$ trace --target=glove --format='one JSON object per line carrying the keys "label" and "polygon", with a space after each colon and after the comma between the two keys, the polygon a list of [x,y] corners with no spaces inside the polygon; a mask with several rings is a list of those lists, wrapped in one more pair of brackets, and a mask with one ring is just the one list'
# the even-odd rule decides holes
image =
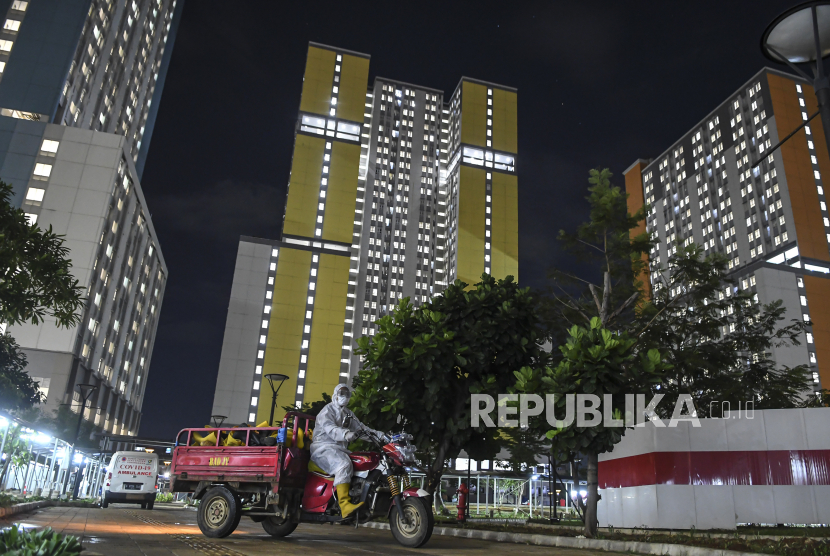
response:
{"label": "glove", "polygon": [[345,440],[347,443],[351,443],[353,441],[357,438],[357,434],[352,431],[348,431],[345,436]]}

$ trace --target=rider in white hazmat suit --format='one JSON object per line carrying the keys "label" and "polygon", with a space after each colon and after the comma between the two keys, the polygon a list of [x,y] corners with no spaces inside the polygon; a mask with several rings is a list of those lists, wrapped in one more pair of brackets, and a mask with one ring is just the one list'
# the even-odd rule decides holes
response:
{"label": "rider in white hazmat suit", "polygon": [[[344,518],[360,507],[364,503],[352,504],[349,495],[349,490],[353,468],[349,455],[348,444],[355,439],[359,431],[366,430],[385,440],[389,438],[386,434],[364,426],[347,407],[353,390],[343,383],[334,388],[331,403],[327,404],[316,417],[313,441],[310,448],[312,461],[326,472],[334,476],[334,485],[341,510],[341,514]],[[345,423],[350,416],[348,427]]]}

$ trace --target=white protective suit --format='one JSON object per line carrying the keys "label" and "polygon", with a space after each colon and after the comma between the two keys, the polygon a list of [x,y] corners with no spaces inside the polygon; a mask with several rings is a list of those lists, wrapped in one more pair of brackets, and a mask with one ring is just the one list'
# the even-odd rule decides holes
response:
{"label": "white protective suit", "polygon": [[[310,449],[312,461],[329,474],[334,476],[334,486],[351,483],[353,468],[349,455],[347,436],[350,431],[354,433],[365,429],[383,438],[387,438],[384,433],[371,429],[363,425],[347,407],[348,401],[351,396],[352,389],[343,383],[335,387],[331,402],[324,407],[316,417],[313,439]],[[351,419],[348,429],[343,425],[348,415]]]}

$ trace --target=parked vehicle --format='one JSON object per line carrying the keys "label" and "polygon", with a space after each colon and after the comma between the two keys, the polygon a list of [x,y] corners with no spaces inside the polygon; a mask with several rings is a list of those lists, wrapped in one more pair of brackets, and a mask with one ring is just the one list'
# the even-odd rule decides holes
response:
{"label": "parked vehicle", "polygon": [[313,436],[314,416],[292,411],[286,414],[280,427],[252,428],[219,427],[182,430],[178,436],[170,470],[170,492],[192,492],[194,499],[199,499],[198,523],[203,535],[219,538],[231,535],[244,515],[261,524],[272,537],[283,537],[292,533],[300,523],[357,523],[388,516],[393,537],[405,547],[420,547],[429,540],[435,524],[428,492],[411,486],[406,467],[415,464],[411,435],[395,434],[387,445],[366,430],[358,435],[375,446],[376,452],[354,452],[350,455],[354,468],[349,495],[353,502],[366,502],[346,519],[341,517],[332,478],[311,462],[308,446]]}
{"label": "parked vehicle", "polygon": [[102,489],[102,508],[107,508],[110,503],[129,503],[140,504],[142,509],[153,509],[157,489],[158,465],[158,454],[149,453],[124,451],[114,453],[107,468],[107,476]]}

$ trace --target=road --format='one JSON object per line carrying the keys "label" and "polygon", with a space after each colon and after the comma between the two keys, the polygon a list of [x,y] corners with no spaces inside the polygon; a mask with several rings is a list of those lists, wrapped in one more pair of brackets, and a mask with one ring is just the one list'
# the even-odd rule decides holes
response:
{"label": "road", "polygon": [[[301,525],[288,537],[278,540],[266,535],[261,526],[244,517],[235,533],[225,539],[209,539],[201,535],[196,522],[196,512],[178,507],[157,504],[154,510],[143,510],[133,505],[112,505],[107,509],[51,507],[15,517],[27,527],[50,527],[62,533],[81,537],[85,549],[84,556],[95,554],[123,556],[204,556],[292,555],[307,556],[319,554],[334,555],[375,554],[442,555],[481,555],[486,554],[579,556],[610,555],[605,552],[532,546],[448,537],[434,535],[425,547],[418,549],[406,549],[396,542],[389,531],[329,525]],[[0,526],[7,526],[12,522],[0,520]]]}

